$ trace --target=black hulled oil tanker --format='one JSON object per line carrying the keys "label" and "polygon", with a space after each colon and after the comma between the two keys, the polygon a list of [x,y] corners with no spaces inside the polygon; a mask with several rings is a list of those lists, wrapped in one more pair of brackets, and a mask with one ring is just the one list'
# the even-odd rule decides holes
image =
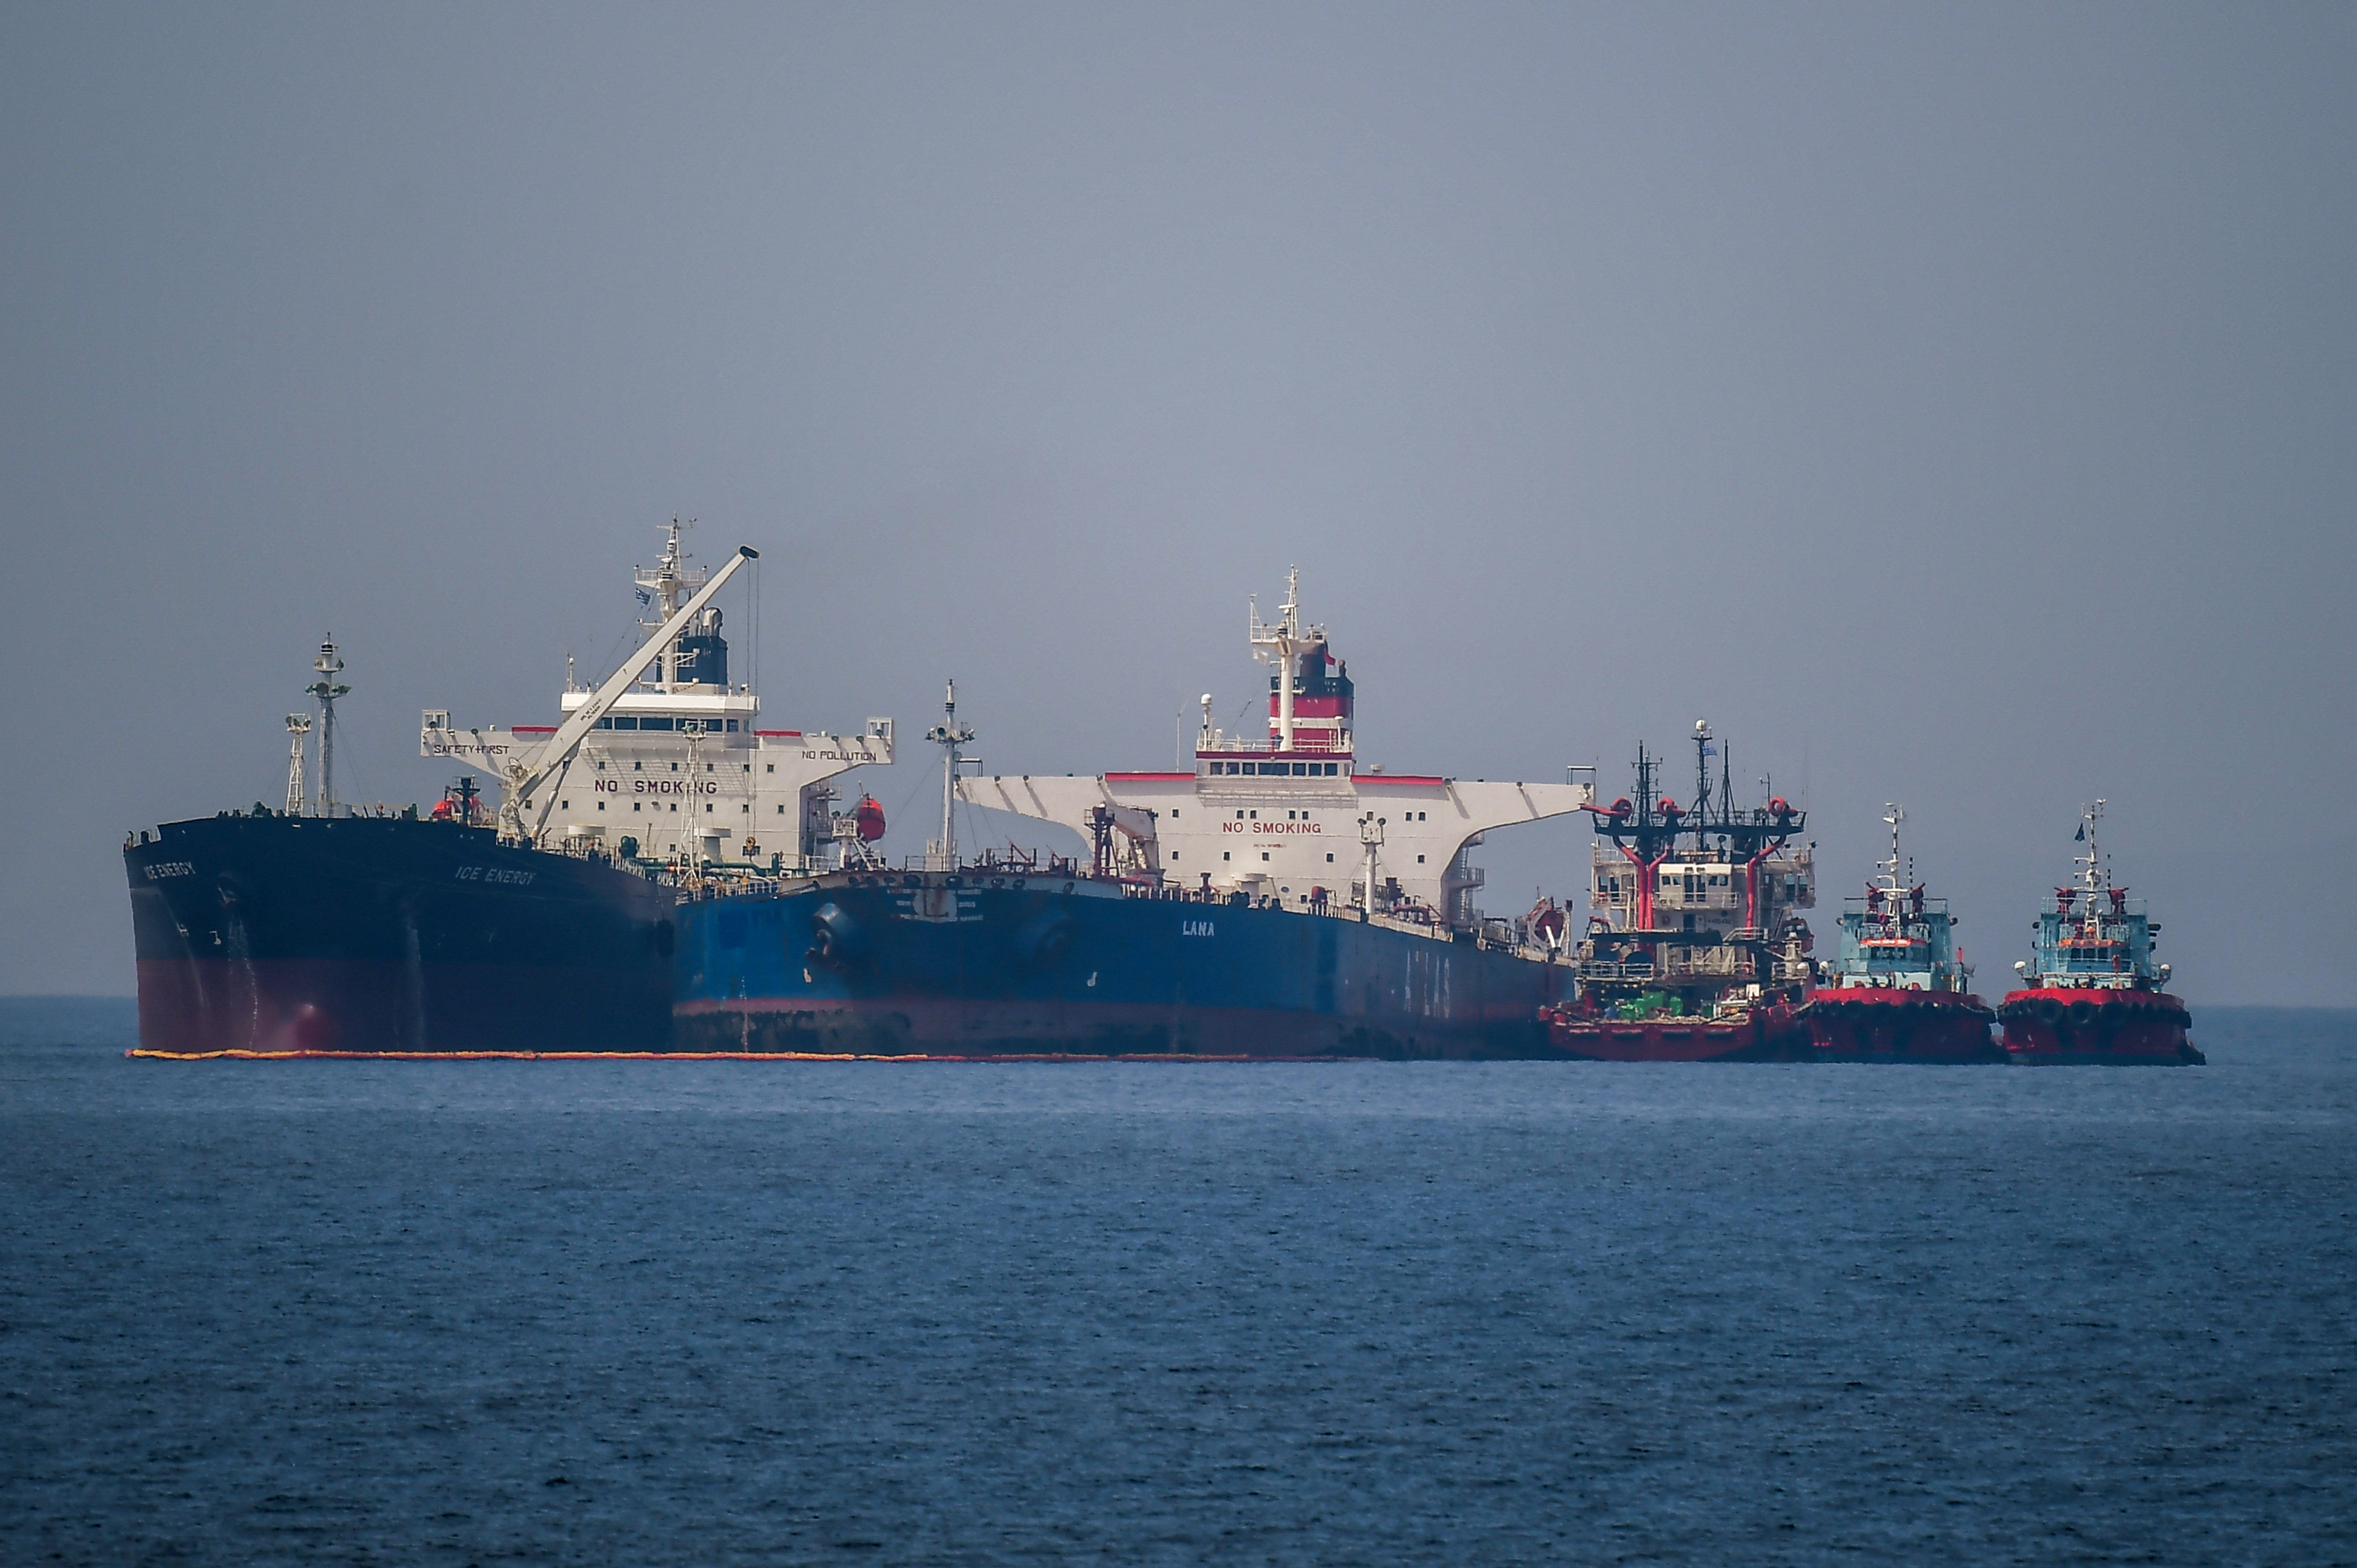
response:
{"label": "black hulled oil tanker", "polygon": [[[931,739],[944,747],[941,835],[920,858],[892,867],[855,840],[848,863],[822,875],[705,883],[681,907],[677,1043],[682,1048],[931,1057],[1452,1058],[1552,1056],[1540,1010],[1571,994],[1562,910],[1544,906],[1519,921],[1482,919],[1473,903],[1483,876],[1469,856],[1488,829],[1569,813],[1593,800],[1588,785],[1474,781],[1361,766],[1353,742],[1354,686],[1321,627],[1303,625],[1292,588],[1274,625],[1252,618],[1253,650],[1271,665],[1266,733],[1231,737],[1211,726],[1209,695],[1190,771],[962,777],[954,690]],[[1062,824],[1087,848],[1075,857],[958,853],[954,811],[962,801]]]}
{"label": "black hulled oil tanker", "polygon": [[458,728],[441,709],[425,712],[420,745],[427,757],[484,768],[501,787],[496,819],[464,781],[433,812],[346,806],[336,798],[333,766],[341,659],[330,642],[316,660],[318,718],[294,716],[286,806],[220,813],[133,834],[124,850],[136,945],[141,1048],[156,1055],[660,1051],[669,1045],[680,885],[694,862],[748,859],[769,842],[776,866],[827,836],[830,775],[890,757],[889,723],[873,720],[859,737],[760,730],[750,684],[730,682],[716,594],[753,551],[743,549],[709,575],[685,567],[675,521],[659,564],[637,575],[641,601],[656,608],[645,643],[597,690],[567,689],[553,725]]}
{"label": "black hulled oil tanker", "polygon": [[414,1053],[653,1048],[662,1044],[670,1013],[674,890],[603,854],[558,854],[504,843],[495,828],[471,823],[472,792],[459,789],[434,815],[317,815],[262,809],[166,824],[125,845],[136,950],[141,1047],[157,1054]]}

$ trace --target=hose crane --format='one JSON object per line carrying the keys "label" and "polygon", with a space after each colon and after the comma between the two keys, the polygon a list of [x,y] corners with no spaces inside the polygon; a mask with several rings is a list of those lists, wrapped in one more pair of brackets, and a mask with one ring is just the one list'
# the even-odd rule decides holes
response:
{"label": "hose crane", "polygon": [[750,545],[742,547],[690,597],[561,725],[548,741],[531,754],[508,760],[503,769],[500,827],[501,838],[536,848],[553,809],[553,793],[544,787],[573,760],[584,740],[657,656],[681,636],[739,567],[759,554]]}

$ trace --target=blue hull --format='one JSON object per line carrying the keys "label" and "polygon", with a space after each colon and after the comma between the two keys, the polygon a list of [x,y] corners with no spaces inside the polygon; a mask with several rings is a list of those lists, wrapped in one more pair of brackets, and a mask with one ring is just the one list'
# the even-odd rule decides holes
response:
{"label": "blue hull", "polygon": [[689,903],[680,908],[674,1049],[938,1057],[1554,1058],[1538,1010],[1571,994],[1570,967],[1336,916],[1131,896],[1089,880],[966,874],[835,874],[776,896],[742,896]]}

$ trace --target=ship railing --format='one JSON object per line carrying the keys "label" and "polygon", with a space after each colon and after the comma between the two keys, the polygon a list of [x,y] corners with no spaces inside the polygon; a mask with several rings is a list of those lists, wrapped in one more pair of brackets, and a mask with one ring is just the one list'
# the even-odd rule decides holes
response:
{"label": "ship railing", "polygon": [[[1868,901],[1860,895],[1848,895],[1844,899],[1844,915],[1865,915],[1868,908]],[[1943,897],[1926,897],[1921,908],[1924,915],[1946,915],[1949,911],[1949,901]],[[1892,898],[1886,897],[1878,901],[1878,912],[1887,915],[1895,904]],[[1909,918],[1914,916],[1913,907],[1903,893],[1899,896],[1899,901],[1904,904]]]}
{"label": "ship railing", "polygon": [[1650,982],[1656,977],[1655,966],[1650,961],[1621,961],[1589,960],[1577,962],[1576,972],[1581,981],[1622,982]]}
{"label": "ship railing", "polygon": [[1295,743],[1288,753],[1279,747],[1275,737],[1216,736],[1206,741],[1199,741],[1196,750],[1199,756],[1289,755],[1310,753],[1332,754],[1345,749],[1331,738],[1333,732],[1322,729],[1297,729]]}
{"label": "ship railing", "polygon": [[1739,947],[1722,945],[1682,950],[1685,956],[1670,958],[1663,961],[1661,967],[1665,975],[1718,978],[1733,978],[1749,974],[1751,967],[1750,954]]}
{"label": "ship railing", "polygon": [[[2088,897],[2082,889],[2066,907],[2057,897],[2050,893],[2040,902],[2039,912],[2043,915],[2062,914],[2072,920],[2083,920],[2088,911]],[[2118,912],[2114,910],[2107,893],[2099,893],[2094,897],[2098,913],[2106,921],[2147,916],[2147,901],[2139,898],[2126,899]]]}

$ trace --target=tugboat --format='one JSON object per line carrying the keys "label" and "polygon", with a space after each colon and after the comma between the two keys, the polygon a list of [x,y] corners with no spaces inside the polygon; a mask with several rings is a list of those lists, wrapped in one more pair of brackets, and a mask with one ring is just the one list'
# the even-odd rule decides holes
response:
{"label": "tugboat", "polygon": [[2008,993],[1998,1010],[2006,1050],[2013,1062],[2030,1064],[2201,1065],[2207,1058],[2189,1039],[2190,1015],[2180,999],[2164,991],[2172,966],[2152,960],[2159,925],[2149,920],[2143,900],[2129,900],[2126,888],[2115,886],[2096,840],[2105,801],[2100,799],[2084,811],[2076,839],[2085,844],[2076,885],[2058,887],[2038,912],[2034,960],[2015,963],[2024,986]]}
{"label": "tugboat", "polygon": [[1891,829],[1891,850],[1879,876],[1867,884],[1863,896],[1846,898],[1840,920],[1840,956],[1801,1013],[1810,1033],[1809,1060],[1843,1062],[1978,1063],[2007,1059],[1989,1032],[1995,1013],[1969,990],[1970,969],[1953,942],[1953,918],[1944,898],[1927,898],[1924,885],[1912,879],[1912,861],[1902,856],[1899,839],[1904,810],[1890,803],[1884,820]]}
{"label": "tugboat", "polygon": [[1610,914],[1591,916],[1588,935],[1574,948],[1578,990],[1573,1002],[1541,1010],[1555,1048],[1570,1056],[1615,1061],[1788,1060],[1806,1053],[1809,1035],[1799,1015],[1813,972],[1813,936],[1796,911],[1814,904],[1813,850],[1790,843],[1804,826],[1805,815],[1774,796],[1762,807],[1738,810],[1732,803],[1730,766],[1724,757],[1716,790],[1710,779],[1711,733],[1706,720],[1695,725],[1698,787],[1691,809],[1656,793],[1657,762],[1639,747],[1635,795],[1590,811],[1598,837],[1591,854],[1591,905]]}

